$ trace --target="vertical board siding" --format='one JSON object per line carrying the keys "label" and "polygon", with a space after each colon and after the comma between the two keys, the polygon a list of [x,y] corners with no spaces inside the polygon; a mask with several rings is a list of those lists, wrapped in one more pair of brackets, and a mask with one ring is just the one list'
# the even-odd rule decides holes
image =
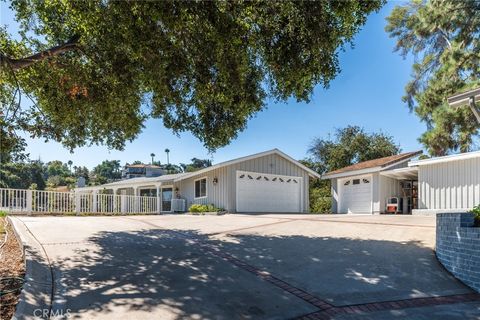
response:
{"label": "vertical board siding", "polygon": [[[219,208],[227,209],[225,204],[228,203],[228,195],[227,188],[228,184],[226,172],[226,168],[222,167],[208,172],[179,182],[175,184],[175,187],[179,189],[179,197],[186,200],[186,210],[193,204],[212,204]],[[207,197],[198,199],[195,199],[194,192],[195,180],[203,177],[207,177]],[[213,182],[216,177],[218,181],[215,185]]]}
{"label": "vertical board siding", "polygon": [[[212,204],[219,208],[223,208],[231,212],[236,212],[236,172],[237,170],[254,172],[302,177],[303,184],[302,189],[302,203],[304,212],[309,212],[309,176],[307,172],[293,163],[276,154],[269,155],[250,160],[245,161],[221,168],[183,180],[174,185],[179,188],[179,193],[181,198],[186,199],[186,204],[187,210],[193,203],[208,204]],[[194,181],[202,177],[207,177],[207,197],[202,199],[194,199]],[[213,180],[216,176],[218,183],[214,186]]]}
{"label": "vertical board siding", "polygon": [[419,179],[420,183],[419,190],[419,209],[470,209],[480,203],[480,158],[475,158],[435,164],[424,165],[419,167]]}
{"label": "vertical board siding", "polygon": [[379,201],[380,205],[379,212],[384,213],[386,210],[386,202],[387,198],[392,197],[397,197],[401,198],[402,194],[400,186],[400,181],[396,179],[381,175],[379,177]]}
{"label": "vertical board siding", "polygon": [[303,186],[302,189],[302,204],[304,213],[309,211],[309,177],[307,172],[293,163],[276,154],[272,154],[266,156],[251,160],[246,161],[232,165],[228,167],[229,170],[228,175],[230,179],[229,188],[229,194],[230,194],[228,207],[230,211],[235,211],[236,203],[236,171],[240,170],[243,171],[247,171],[263,173],[302,177]]}

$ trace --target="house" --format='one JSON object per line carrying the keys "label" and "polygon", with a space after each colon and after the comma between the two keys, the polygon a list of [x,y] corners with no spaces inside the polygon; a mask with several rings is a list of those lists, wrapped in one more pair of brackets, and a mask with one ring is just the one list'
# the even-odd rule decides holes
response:
{"label": "house", "polygon": [[[396,213],[427,214],[434,214],[442,212],[463,212],[471,209],[476,205],[480,204],[480,151],[420,160],[416,159],[422,152],[416,151],[363,162],[327,173],[321,179],[331,179],[332,201],[332,213],[359,213],[378,214],[387,212],[387,204],[394,204],[397,208]],[[396,207],[389,205],[390,209]]]}
{"label": "house", "polygon": [[172,211],[172,200],[183,199],[185,205],[183,209],[187,209],[192,204],[212,204],[219,208],[223,208],[230,212],[309,212],[309,179],[321,178],[318,174],[279,150],[271,150],[217,164],[194,172],[164,175],[157,177],[141,177],[124,180],[93,187],[77,188],[75,192],[86,193],[96,193],[100,192],[121,195],[146,195],[160,198],[160,206],[159,211],[167,212]]}
{"label": "house", "polygon": [[163,174],[163,170],[158,166],[154,165],[142,164],[133,164],[131,165],[127,164],[124,168],[122,172],[122,178],[125,179],[129,179],[139,177],[157,177],[162,175]]}

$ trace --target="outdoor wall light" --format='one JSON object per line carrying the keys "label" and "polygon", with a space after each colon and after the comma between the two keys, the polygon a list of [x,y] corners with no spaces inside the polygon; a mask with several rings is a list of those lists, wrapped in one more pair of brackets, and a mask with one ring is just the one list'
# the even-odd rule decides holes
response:
{"label": "outdoor wall light", "polygon": [[215,177],[213,179],[213,183],[215,186],[218,182],[218,179],[219,178]]}

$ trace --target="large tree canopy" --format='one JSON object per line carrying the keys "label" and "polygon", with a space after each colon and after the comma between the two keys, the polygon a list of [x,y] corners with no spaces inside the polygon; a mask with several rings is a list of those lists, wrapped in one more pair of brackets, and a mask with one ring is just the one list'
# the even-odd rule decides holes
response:
{"label": "large tree canopy", "polygon": [[321,174],[360,162],[393,155],[397,154],[402,150],[394,141],[393,137],[383,133],[367,133],[363,128],[356,126],[349,126],[344,128],[335,130],[333,137],[323,138],[315,138],[312,143],[308,151],[310,159],[305,161],[315,170]]}
{"label": "large tree canopy", "polygon": [[[1,79],[0,97],[4,113],[2,136],[23,130],[34,136],[59,141],[69,148],[98,143],[121,149],[126,141],[134,139],[141,130],[145,119],[150,117],[162,119],[165,126],[176,132],[190,131],[211,150],[229,143],[246,125],[248,119],[263,108],[267,95],[279,101],[291,97],[306,101],[317,83],[326,88],[339,72],[338,52],[350,43],[370,13],[379,9],[384,0],[316,1],[108,1],[12,0],[11,6],[21,27],[18,35],[9,35],[5,29],[0,29]],[[20,93],[23,101],[18,108]]]}
{"label": "large tree canopy", "polygon": [[407,84],[404,99],[410,108],[427,124],[428,130],[421,136],[420,140],[428,149],[432,155],[443,155],[458,149],[463,152],[471,150],[478,135],[480,126],[469,108],[454,109],[448,106],[446,97],[480,85],[480,0],[433,0],[429,1],[411,0],[409,3],[397,6],[387,19],[388,23],[386,30],[393,37],[397,39],[396,49],[403,55],[413,54],[417,58],[413,67],[412,80]]}
{"label": "large tree canopy", "polygon": [[[363,128],[356,126],[348,126],[348,127],[337,129],[332,136],[321,138],[315,138],[308,150],[309,158],[302,161],[302,163],[321,174],[363,161],[365,161],[397,154],[401,151],[400,147],[395,143],[393,137],[383,133],[368,133]],[[331,208],[331,201],[330,180],[312,180],[310,186],[310,208],[311,212],[329,212]]]}

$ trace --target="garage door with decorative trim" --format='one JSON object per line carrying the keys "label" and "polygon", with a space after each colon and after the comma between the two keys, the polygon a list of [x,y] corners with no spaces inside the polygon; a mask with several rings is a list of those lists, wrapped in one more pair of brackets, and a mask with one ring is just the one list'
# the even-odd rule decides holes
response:
{"label": "garage door with decorative trim", "polygon": [[340,209],[339,212],[342,213],[372,213],[372,180],[370,174],[369,176],[353,177],[345,179],[339,180],[340,185],[339,200]]}
{"label": "garage door with decorative trim", "polygon": [[260,173],[241,171],[237,171],[236,176],[236,202],[237,212],[302,212],[302,177],[286,176]]}

